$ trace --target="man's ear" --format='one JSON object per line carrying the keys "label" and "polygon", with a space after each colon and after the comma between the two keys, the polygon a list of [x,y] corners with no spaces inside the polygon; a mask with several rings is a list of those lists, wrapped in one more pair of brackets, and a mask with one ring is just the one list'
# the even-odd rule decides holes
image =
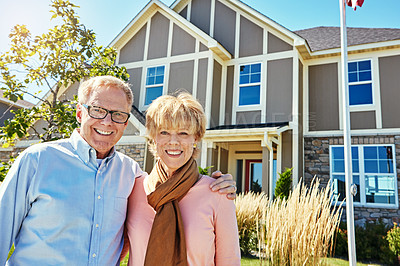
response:
{"label": "man's ear", "polygon": [[82,116],[82,109],[83,107],[79,102],[76,107],[76,118],[79,124],[80,122],[81,124]]}

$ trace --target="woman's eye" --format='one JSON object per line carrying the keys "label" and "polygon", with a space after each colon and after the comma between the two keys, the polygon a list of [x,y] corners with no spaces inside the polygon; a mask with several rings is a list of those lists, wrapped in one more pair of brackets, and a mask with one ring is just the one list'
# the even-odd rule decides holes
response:
{"label": "woman's eye", "polygon": [[179,135],[182,135],[187,136],[189,134],[186,132],[180,132]]}
{"label": "woman's eye", "polygon": [[163,135],[168,135],[168,132],[166,131],[161,131],[160,134]]}

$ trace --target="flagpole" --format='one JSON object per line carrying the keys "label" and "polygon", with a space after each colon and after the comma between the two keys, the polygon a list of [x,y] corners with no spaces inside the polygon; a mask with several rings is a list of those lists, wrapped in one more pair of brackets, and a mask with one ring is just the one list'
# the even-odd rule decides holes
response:
{"label": "flagpole", "polygon": [[346,0],[339,0],[340,4],[340,8],[341,26],[340,30],[341,34],[341,74],[342,78],[341,82],[342,96],[343,112],[342,116],[343,124],[344,150],[345,172],[346,205],[347,234],[348,236],[348,245],[349,265],[351,266],[356,265],[356,254],[355,243],[354,222],[353,197],[351,193],[352,177],[351,143],[350,124],[348,81],[347,45],[346,16]]}

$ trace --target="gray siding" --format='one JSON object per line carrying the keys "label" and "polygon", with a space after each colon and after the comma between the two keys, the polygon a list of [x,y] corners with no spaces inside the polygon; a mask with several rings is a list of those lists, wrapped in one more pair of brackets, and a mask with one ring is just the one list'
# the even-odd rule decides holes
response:
{"label": "gray siding", "polygon": [[290,130],[282,133],[282,167],[281,172],[285,171],[286,168],[291,168],[293,164],[292,163],[292,148],[293,150],[292,141],[292,131]]}
{"label": "gray siding", "polygon": [[135,68],[133,69],[127,69],[128,74],[130,75],[129,82],[131,84],[131,88],[134,96],[134,99],[133,104],[137,107],[139,107],[139,103],[141,87],[142,68]]}
{"label": "gray siding", "polygon": [[182,10],[179,14],[186,19],[187,19],[187,8],[188,10],[187,6],[183,9]]}
{"label": "gray siding", "polygon": [[268,53],[282,52],[283,51],[293,50],[293,48],[291,45],[280,39],[274,35],[268,32]]}
{"label": "gray siding", "polygon": [[376,120],[375,111],[366,111],[362,112],[352,112],[350,113],[350,117],[351,129],[376,129]]}
{"label": "gray siding", "polygon": [[339,114],[338,91],[338,68],[337,63],[330,63],[332,64],[318,65],[309,67],[309,131],[334,130],[339,130]]}
{"label": "gray siding", "polygon": [[241,15],[240,22],[240,38],[239,53],[239,57],[245,57],[250,56],[259,55],[263,54],[263,29],[257,25],[242,16]]}
{"label": "gray siding", "polygon": [[231,125],[232,123],[232,113],[233,99],[234,79],[234,66],[228,66],[227,69],[227,80],[226,84],[225,111],[225,125]]}
{"label": "gray siding", "polygon": [[400,96],[400,55],[392,56],[379,58],[379,69],[380,83],[381,99],[382,121],[382,128],[400,128],[400,121],[399,117],[400,111],[400,106],[399,102]]}
{"label": "gray siding", "polygon": [[210,26],[211,3],[211,0],[192,0],[191,11],[191,16],[190,21],[199,28],[206,33],[209,34]]}
{"label": "gray siding", "polygon": [[267,147],[262,147],[262,177],[263,175],[262,182],[262,191],[266,193],[268,197],[272,198],[270,194],[269,196],[269,180],[273,177],[269,176],[270,170],[269,168],[270,164],[270,152]]}
{"label": "gray siding", "polygon": [[120,64],[132,62],[142,61],[144,58],[144,50],[146,34],[146,23],[127,43],[120,51],[119,62]]}
{"label": "gray siding", "polygon": [[195,38],[194,38],[181,28],[175,24],[174,24],[173,28],[172,47],[172,53],[171,51],[172,56],[177,55],[186,54],[195,52],[195,45],[196,41]]}
{"label": "gray siding", "polygon": [[199,101],[202,105],[204,108],[205,106],[206,95],[207,83],[208,61],[208,60],[206,57],[205,59],[201,59],[199,60],[198,69],[198,73],[197,90],[197,94],[196,96]]}
{"label": "gray siding", "polygon": [[66,100],[70,100],[74,98],[74,96],[78,94],[78,90],[80,83],[81,82],[75,82],[69,86],[63,93],[59,98],[60,101]]}
{"label": "gray siding", "polygon": [[267,106],[266,108],[267,122],[282,122],[291,121],[292,117],[292,94],[293,66],[293,61],[290,57],[289,59],[274,60],[267,63]]}
{"label": "gray siding", "polygon": [[193,89],[193,81],[194,61],[192,60],[188,61],[187,61],[175,63],[171,63],[170,66],[169,83],[168,90],[168,94],[170,94],[180,89],[185,89],[183,90],[190,92],[188,93],[192,93]]}
{"label": "gray siding", "polygon": [[232,55],[234,55],[235,47],[235,34],[236,16],[236,12],[226,6],[220,2],[216,1],[215,7],[214,38]]}
{"label": "gray siding", "polygon": [[248,111],[244,112],[237,112],[236,115],[236,124],[238,125],[243,124],[247,124],[249,125],[261,123],[261,111]]}
{"label": "gray siding", "polygon": [[218,63],[219,62],[214,61],[213,82],[211,106],[211,116],[210,127],[214,127],[219,125],[220,102],[221,86],[222,66]]}
{"label": "gray siding", "polygon": [[208,47],[204,45],[204,44],[200,42],[200,46],[199,50],[200,52],[207,51],[208,51]]}
{"label": "gray siding", "polygon": [[217,169],[223,173],[227,173],[228,172],[229,152],[228,150],[221,148],[220,151],[221,151],[220,160],[220,169]]}
{"label": "gray siding", "polygon": [[167,56],[168,41],[169,29],[169,19],[157,12],[151,19],[150,34],[149,40],[148,55],[148,59],[153,59],[165,57]]}

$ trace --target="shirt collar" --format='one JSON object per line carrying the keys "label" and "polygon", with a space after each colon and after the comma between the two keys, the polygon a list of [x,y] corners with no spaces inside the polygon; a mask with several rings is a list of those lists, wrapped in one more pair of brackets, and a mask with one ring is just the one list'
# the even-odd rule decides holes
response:
{"label": "shirt collar", "polygon": [[[85,162],[85,164],[89,164],[90,161],[93,161],[97,166],[96,160],[97,156],[96,155],[96,150],[87,143],[82,137],[79,133],[78,129],[75,129],[72,134],[70,138],[71,143],[73,147],[76,151],[81,160]],[[109,154],[104,160],[106,160],[107,161],[115,156],[115,147],[113,147]]]}

